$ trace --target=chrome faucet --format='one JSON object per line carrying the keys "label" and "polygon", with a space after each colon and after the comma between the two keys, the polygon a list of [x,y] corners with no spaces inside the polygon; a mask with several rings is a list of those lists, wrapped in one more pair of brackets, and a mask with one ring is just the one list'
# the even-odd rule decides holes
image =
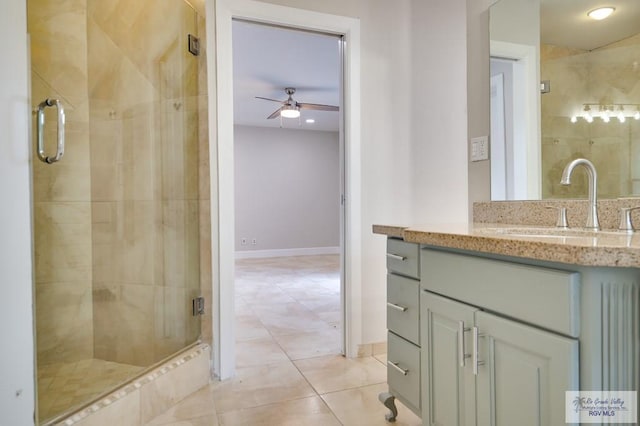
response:
{"label": "chrome faucet", "polygon": [[585,158],[579,158],[570,162],[565,168],[562,174],[561,183],[563,185],[571,185],[571,180],[570,179],[574,168],[580,164],[586,167],[588,179],[588,188],[589,208],[587,216],[587,222],[585,226],[587,228],[595,230],[599,230],[600,228],[597,209],[597,173],[594,164]]}

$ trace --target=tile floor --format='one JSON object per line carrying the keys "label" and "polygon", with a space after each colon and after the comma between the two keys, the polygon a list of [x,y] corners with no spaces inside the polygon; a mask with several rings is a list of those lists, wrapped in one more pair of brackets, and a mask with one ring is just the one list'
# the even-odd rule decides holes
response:
{"label": "tile floor", "polygon": [[79,361],[64,363],[54,363],[38,366],[38,412],[40,421],[54,417],[68,410],[72,407],[85,403],[91,400],[106,390],[114,387],[139,373],[144,367],[123,364],[96,359],[88,359]]}
{"label": "tile floor", "polygon": [[[240,260],[236,264],[237,376],[230,380],[211,384],[173,406],[166,412],[151,421],[147,425],[201,426],[268,425],[314,426],[349,425],[388,425],[384,418],[386,410],[378,400],[377,394],[387,390],[386,381],[385,355],[348,360],[340,355],[340,298],[338,257],[332,255]],[[395,425],[421,425],[421,420],[398,402],[399,415]]]}

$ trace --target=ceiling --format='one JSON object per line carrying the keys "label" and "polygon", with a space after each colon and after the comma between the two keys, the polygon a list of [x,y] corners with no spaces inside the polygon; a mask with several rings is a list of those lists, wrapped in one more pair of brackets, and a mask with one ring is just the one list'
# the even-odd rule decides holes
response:
{"label": "ceiling", "polygon": [[[339,36],[322,34],[233,20],[233,36],[234,124],[267,127],[280,127],[296,129],[338,131],[340,112],[302,110],[300,119],[266,119],[269,115],[279,108],[282,104],[254,98],[258,96],[281,100],[287,100],[284,90],[287,86],[297,88],[293,97],[297,102],[333,105],[340,105],[340,73]],[[315,119],[315,124],[306,123],[306,119]]]}
{"label": "ceiling", "polygon": [[[541,42],[550,44],[587,50],[593,50],[640,33],[640,0],[541,0]],[[595,21],[587,16],[587,12],[602,6],[612,6],[616,8],[615,12],[605,20]]]}
{"label": "ceiling", "polygon": [[[315,33],[234,20],[233,25],[234,124],[254,126],[333,131],[338,131],[340,112],[301,110],[301,119],[266,119],[270,114],[280,107],[278,103],[254,98],[258,96],[282,100],[287,98],[284,90],[287,86],[296,88],[294,99],[299,102],[340,105],[340,73],[339,36]],[[541,0],[541,42],[588,50],[598,48],[640,33],[640,0],[613,0],[604,3],[600,0]],[[617,9],[610,17],[602,21],[595,21],[587,17],[586,12],[605,5],[612,5]],[[310,118],[316,120],[312,125],[305,122]]]}

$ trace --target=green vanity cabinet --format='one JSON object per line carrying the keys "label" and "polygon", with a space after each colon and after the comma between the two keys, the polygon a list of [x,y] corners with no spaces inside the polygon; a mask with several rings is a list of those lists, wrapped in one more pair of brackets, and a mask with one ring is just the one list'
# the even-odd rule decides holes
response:
{"label": "green vanity cabinet", "polygon": [[422,405],[424,409],[423,423],[427,425],[475,425],[475,379],[470,369],[471,363],[470,355],[471,343],[470,332],[474,322],[474,314],[477,308],[424,291],[421,295],[421,313],[423,321],[421,329],[421,340],[423,344],[422,360],[424,385]]}
{"label": "green vanity cabinet", "polygon": [[387,244],[387,327],[388,331],[387,346],[387,381],[390,392],[384,392],[379,395],[379,399],[391,412],[385,417],[390,421],[395,421],[397,414],[395,403],[395,397],[419,416],[421,399],[420,336],[419,330],[420,320],[420,305],[419,301],[420,293],[420,249],[419,245],[405,242],[399,239],[389,238]]}
{"label": "green vanity cabinet", "polygon": [[476,409],[478,426],[500,425],[563,425],[565,417],[565,390],[579,390],[578,379],[578,340],[566,337],[481,311],[475,313],[476,329],[485,336],[479,339],[478,352],[483,364],[478,366],[476,385],[477,405]]}
{"label": "green vanity cabinet", "polygon": [[421,255],[422,270],[421,317],[422,412],[424,425],[478,425],[564,425],[565,390],[578,390],[579,364],[578,339],[570,335],[578,330],[579,273],[564,271],[428,249],[423,249]]}
{"label": "green vanity cabinet", "polygon": [[424,426],[490,426],[535,425],[552,426],[565,424],[565,391],[636,391],[640,407],[640,288],[640,268],[573,264],[406,242],[396,238],[387,238],[387,264],[388,392],[378,397],[391,411],[386,420],[394,421],[397,414],[393,398],[399,399],[421,417]]}

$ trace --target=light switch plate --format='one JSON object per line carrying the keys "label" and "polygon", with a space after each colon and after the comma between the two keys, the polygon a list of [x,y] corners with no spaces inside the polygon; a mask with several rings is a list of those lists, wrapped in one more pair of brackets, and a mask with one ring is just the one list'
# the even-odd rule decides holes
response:
{"label": "light switch plate", "polygon": [[488,136],[482,136],[480,137],[472,138],[470,142],[471,160],[473,162],[488,160],[489,158],[489,149]]}

